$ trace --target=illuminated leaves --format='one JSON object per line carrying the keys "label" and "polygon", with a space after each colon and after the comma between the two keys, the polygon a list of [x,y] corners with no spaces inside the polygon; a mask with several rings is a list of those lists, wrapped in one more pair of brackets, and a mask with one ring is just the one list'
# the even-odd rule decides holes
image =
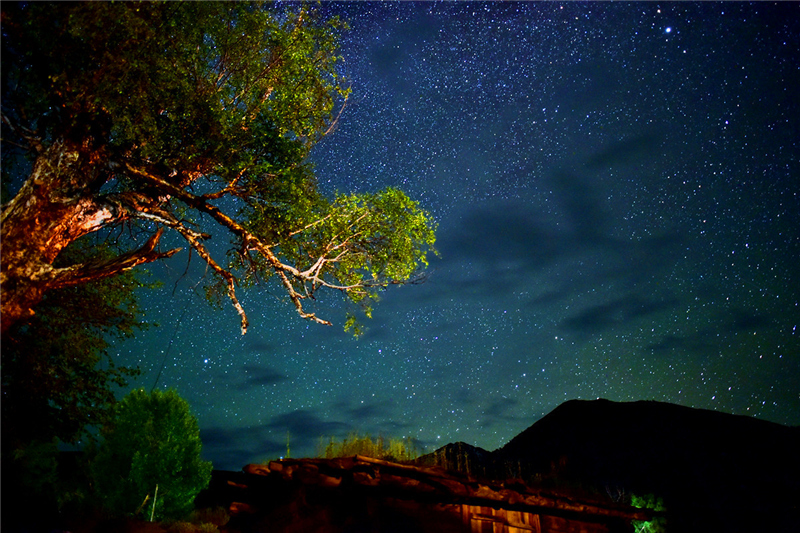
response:
{"label": "illuminated leaves", "polygon": [[[376,298],[379,290],[391,284],[411,281],[428,265],[427,254],[435,251],[435,224],[428,213],[401,191],[393,187],[376,193],[339,195],[331,203],[315,195],[306,196],[304,201],[293,200],[290,205],[304,207],[294,211],[283,232],[276,233],[274,229],[282,227],[280,221],[272,219],[263,226],[263,232],[254,227],[254,234],[266,239],[275,239],[275,250],[282,257],[292,259],[295,271],[292,280],[298,295],[311,296],[321,287],[344,291],[353,302],[360,303],[368,318],[371,311],[366,297]],[[302,180],[298,183],[288,182],[286,194],[303,197]],[[258,263],[255,259],[248,261],[240,257],[236,265],[247,269],[248,265],[255,269]],[[355,322],[348,320],[346,330],[355,329]]]}
{"label": "illuminated leaves", "polygon": [[[175,171],[225,175],[231,168],[241,167],[245,161],[266,157],[257,134],[258,124],[268,123],[279,135],[311,144],[328,129],[336,99],[344,99],[349,92],[336,70],[336,34],[343,26],[336,20],[321,22],[316,14],[296,7],[274,14],[267,4],[190,2],[184,3],[92,3],[62,6],[30,5],[9,17],[20,56],[18,83],[4,94],[23,116],[48,115],[47,134],[54,137],[68,133],[73,137],[85,137],[93,127],[104,125],[97,133],[120,157],[148,160]],[[25,70],[24,63],[35,64],[38,68]]]}
{"label": "illuminated leaves", "polygon": [[[86,231],[97,231],[124,223],[140,223],[157,239],[160,226],[177,231],[209,266],[242,319],[242,332],[246,332],[248,319],[235,294],[236,287],[276,277],[302,317],[328,323],[303,309],[303,303],[322,287],[341,291],[369,311],[364,299],[389,284],[406,282],[427,265],[426,255],[432,249],[434,225],[429,216],[398,189],[328,198],[320,194],[308,154],[313,144],[332,129],[350,92],[339,71],[338,36],[346,26],[337,19],[322,21],[317,12],[296,4],[198,2],[194,3],[94,3],[45,6],[34,4],[7,9],[12,68],[18,68],[17,84],[4,93],[16,120],[23,121],[35,109],[42,116],[30,126],[51,143],[68,138],[64,145],[86,167],[72,170],[70,191],[55,180],[41,205],[63,205],[66,197],[77,208],[63,220],[52,220],[52,228],[94,218],[89,213],[101,211],[108,217]],[[215,258],[204,242],[219,228],[232,237],[226,266]],[[38,218],[36,212],[20,212],[18,225]],[[59,253],[45,248],[54,240],[42,235],[43,255]],[[38,66],[29,73],[23,66],[28,63]],[[35,205],[21,198],[18,205]]]}

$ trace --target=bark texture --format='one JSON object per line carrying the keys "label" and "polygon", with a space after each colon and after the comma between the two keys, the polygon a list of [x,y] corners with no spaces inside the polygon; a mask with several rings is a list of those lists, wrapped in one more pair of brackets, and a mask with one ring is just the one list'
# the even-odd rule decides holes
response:
{"label": "bark texture", "polygon": [[2,248],[2,266],[0,270],[0,288],[2,307],[2,332],[6,331],[12,324],[33,314],[32,308],[40,301],[46,291],[115,275],[138,265],[172,255],[176,250],[161,252],[156,249],[162,232],[157,232],[140,248],[111,259],[57,267],[52,264],[67,245],[81,237],[108,225],[128,219],[136,199],[133,195],[98,195],[109,174],[101,154],[59,140],[38,153],[31,174],[18,193],[2,210],[0,217],[0,244]]}

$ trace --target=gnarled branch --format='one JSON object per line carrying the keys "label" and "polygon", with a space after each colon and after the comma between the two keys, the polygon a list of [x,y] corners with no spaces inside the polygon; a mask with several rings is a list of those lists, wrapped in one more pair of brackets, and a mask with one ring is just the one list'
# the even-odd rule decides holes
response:
{"label": "gnarled branch", "polygon": [[[369,286],[383,286],[387,284],[377,282],[342,285],[330,283],[320,277],[320,269],[325,263],[339,260],[341,253],[334,258],[321,257],[314,266],[304,271],[280,261],[273,251],[272,246],[264,243],[245,228],[217,207],[208,203],[205,197],[195,195],[174,185],[160,177],[144,169],[127,164],[125,169],[135,176],[158,188],[165,193],[210,216],[217,222],[240,238],[245,250],[254,250],[263,256],[276,274],[301,317],[325,325],[332,325],[329,321],[320,318],[304,310],[302,300],[308,297],[296,291],[290,276],[303,284],[310,283],[315,286],[321,286],[342,291],[348,291]],[[197,239],[189,233],[185,227],[173,220],[169,225],[179,231],[216,273],[224,278],[228,286],[228,295],[232,303],[242,317],[243,323],[243,334],[246,329],[246,316],[236,297],[232,274],[217,264]],[[331,246],[330,250],[338,249],[342,246]]]}
{"label": "gnarled branch", "polygon": [[52,289],[72,286],[112,276],[131,269],[141,264],[169,257],[180,251],[180,247],[163,252],[159,252],[156,248],[163,233],[163,228],[160,228],[143,246],[138,249],[125,253],[110,259],[94,260],[83,263],[61,268],[54,268],[49,275],[53,277]]}

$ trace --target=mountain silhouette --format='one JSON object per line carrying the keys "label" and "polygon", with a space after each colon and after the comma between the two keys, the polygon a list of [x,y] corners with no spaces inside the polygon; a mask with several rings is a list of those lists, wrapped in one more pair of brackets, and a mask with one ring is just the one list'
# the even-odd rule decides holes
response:
{"label": "mountain silhouette", "polygon": [[435,464],[440,457],[439,465],[476,475],[498,479],[516,477],[527,483],[564,486],[604,493],[619,500],[652,494],[663,499],[667,510],[668,530],[681,532],[798,531],[800,524],[800,427],[790,427],[752,418],[652,401],[616,402],[601,399],[593,401],[573,400],[561,405],[499,449],[489,452],[461,443],[449,445],[420,459],[421,464]]}

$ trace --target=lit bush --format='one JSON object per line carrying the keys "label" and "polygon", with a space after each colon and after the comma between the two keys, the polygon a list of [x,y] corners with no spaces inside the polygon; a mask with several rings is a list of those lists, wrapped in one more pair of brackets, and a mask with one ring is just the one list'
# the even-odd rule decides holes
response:
{"label": "lit bush", "polygon": [[[651,521],[641,521],[633,520],[632,524],[636,533],[666,533],[666,517],[660,516]],[[662,498],[656,496],[652,494],[641,496],[631,495],[631,505],[638,508],[644,508],[651,509],[657,512],[664,512],[665,508]]]}

